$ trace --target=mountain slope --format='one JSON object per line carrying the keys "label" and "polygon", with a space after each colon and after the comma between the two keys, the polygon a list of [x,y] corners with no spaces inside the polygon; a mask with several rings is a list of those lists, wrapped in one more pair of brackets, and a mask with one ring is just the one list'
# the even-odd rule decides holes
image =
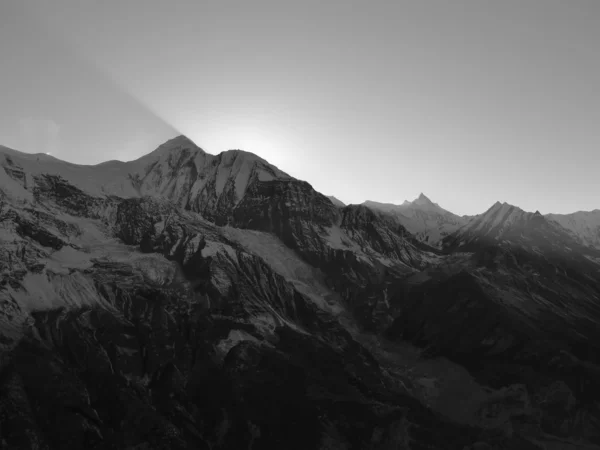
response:
{"label": "mountain slope", "polygon": [[338,199],[334,196],[328,196],[328,197],[332,202],[335,205],[342,208],[346,206],[342,201]]}
{"label": "mountain slope", "polygon": [[579,239],[581,243],[600,249],[600,210],[596,210],[587,212],[583,211],[570,214],[547,214],[545,217],[558,223],[564,228],[570,231]]}
{"label": "mountain slope", "polygon": [[371,201],[365,201],[364,206],[393,215],[397,221],[424,243],[437,247],[442,239],[467,223],[467,220],[448,211],[433,202],[422,193],[418,198],[411,202],[407,201],[400,205],[378,203]]}

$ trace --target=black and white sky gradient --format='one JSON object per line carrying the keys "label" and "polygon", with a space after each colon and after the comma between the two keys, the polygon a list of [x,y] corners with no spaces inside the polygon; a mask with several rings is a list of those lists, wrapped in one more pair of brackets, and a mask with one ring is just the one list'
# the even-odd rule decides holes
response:
{"label": "black and white sky gradient", "polygon": [[238,147],[258,154],[292,175],[310,182],[317,190],[353,204],[369,199],[398,204],[423,192],[440,205],[459,214],[481,213],[499,199],[532,211],[563,213],[600,208],[600,2],[596,0],[402,1],[305,0],[301,1],[7,0],[0,3],[0,143],[26,152],[47,152],[70,162],[92,164],[112,159],[130,160],[143,155],[176,134],[185,134],[211,154]]}

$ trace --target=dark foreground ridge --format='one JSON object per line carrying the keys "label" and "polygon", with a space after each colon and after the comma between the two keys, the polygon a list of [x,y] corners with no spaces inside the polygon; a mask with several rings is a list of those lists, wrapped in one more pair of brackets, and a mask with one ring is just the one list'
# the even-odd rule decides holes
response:
{"label": "dark foreground ridge", "polygon": [[432,248],[407,230],[398,215],[364,205],[342,206],[255,156],[241,151],[209,156],[184,137],[175,139],[138,161],[82,168],[55,161],[44,166],[14,151],[0,152],[0,449],[384,449],[432,450],[533,449],[600,449],[600,253],[545,217],[496,206],[451,233],[427,231],[443,238],[440,248]]}

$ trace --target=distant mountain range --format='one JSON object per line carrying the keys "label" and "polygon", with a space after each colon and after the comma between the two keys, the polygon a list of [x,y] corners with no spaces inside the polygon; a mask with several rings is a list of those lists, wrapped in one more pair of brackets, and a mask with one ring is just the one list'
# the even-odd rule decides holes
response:
{"label": "distant mountain range", "polygon": [[600,449],[600,211],[542,215],[498,202],[479,215],[461,218],[423,196],[396,206],[371,201],[351,206],[315,191],[309,183],[294,178],[254,154],[235,149],[212,156],[181,135],[136,161],[79,166],[42,154],[30,155],[0,146],[0,448],[80,449],[397,449]]}
{"label": "distant mountain range", "polygon": [[[475,229],[481,234],[489,235],[493,232],[497,232],[496,240],[500,238],[506,229],[511,227],[514,222],[533,215],[533,213],[527,213],[519,208],[505,203],[496,202],[489,210],[482,214],[473,216],[459,216],[442,208],[422,194],[413,202],[407,201],[399,205],[367,201],[363,203],[367,207],[393,215],[398,221],[420,240],[430,245],[437,247],[442,246],[442,240],[461,229],[460,234],[471,232]],[[575,238],[580,244],[594,247],[600,250],[600,209],[588,212],[581,211],[566,215],[554,214],[544,214],[545,219],[556,223]],[[534,215],[541,215],[538,211]]]}

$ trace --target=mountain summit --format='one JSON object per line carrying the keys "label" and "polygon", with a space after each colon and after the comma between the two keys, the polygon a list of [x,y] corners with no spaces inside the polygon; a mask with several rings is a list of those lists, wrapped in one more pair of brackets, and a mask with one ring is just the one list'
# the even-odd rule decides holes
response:
{"label": "mountain summit", "polygon": [[[421,193],[418,198],[413,201],[408,203],[412,205],[424,207],[439,207],[440,206],[434,203],[426,196],[422,193]],[[406,201],[405,204],[407,203]]]}
{"label": "mountain summit", "polygon": [[366,207],[391,215],[410,232],[423,242],[433,246],[438,246],[442,238],[452,233],[462,226],[467,223],[467,220],[444,209],[429,199],[425,194],[421,193],[418,198],[412,201],[406,201],[399,205],[369,201],[363,203]]}

